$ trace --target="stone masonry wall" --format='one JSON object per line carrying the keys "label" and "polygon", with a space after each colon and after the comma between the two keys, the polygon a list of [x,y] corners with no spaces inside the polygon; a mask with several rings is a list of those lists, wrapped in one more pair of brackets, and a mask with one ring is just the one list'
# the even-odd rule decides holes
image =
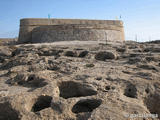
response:
{"label": "stone masonry wall", "polygon": [[[72,19],[21,19],[20,23],[19,42],[21,43],[34,42],[52,42],[57,41],[76,40],[95,40],[99,39],[100,40],[104,39],[108,39],[112,41],[124,41],[124,36],[123,23],[122,21],[114,20],[90,20]],[[74,32],[74,33],[72,32],[73,30]],[[78,31],[80,32],[75,32]]]}

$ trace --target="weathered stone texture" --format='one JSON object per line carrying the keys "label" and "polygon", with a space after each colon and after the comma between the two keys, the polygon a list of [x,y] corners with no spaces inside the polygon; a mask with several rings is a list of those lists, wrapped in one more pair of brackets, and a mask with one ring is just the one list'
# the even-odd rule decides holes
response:
{"label": "weathered stone texture", "polygon": [[94,41],[101,40],[116,41],[123,40],[123,35],[122,37],[121,32],[119,28],[115,28],[110,26],[111,27],[106,27],[101,25],[96,27],[92,25],[57,25],[55,26],[46,26],[38,27],[34,29],[33,28],[32,34],[32,38],[31,42],[34,43],[47,42],[64,41],[71,41],[75,40],[82,41]]}

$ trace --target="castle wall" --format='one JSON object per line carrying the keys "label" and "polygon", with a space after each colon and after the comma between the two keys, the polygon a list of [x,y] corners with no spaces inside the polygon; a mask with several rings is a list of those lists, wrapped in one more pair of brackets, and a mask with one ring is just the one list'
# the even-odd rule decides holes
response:
{"label": "castle wall", "polygon": [[[20,23],[19,42],[21,43],[32,42],[36,43],[39,42],[50,42],[57,41],[76,40],[98,40],[96,39],[102,40],[103,38],[103,40],[107,39],[111,41],[124,41],[124,36],[123,23],[122,21],[114,20],[93,20],[69,19],[21,19]],[[73,33],[72,31],[80,31],[76,33],[76,32]],[[103,37],[106,36],[107,34],[107,37]]]}

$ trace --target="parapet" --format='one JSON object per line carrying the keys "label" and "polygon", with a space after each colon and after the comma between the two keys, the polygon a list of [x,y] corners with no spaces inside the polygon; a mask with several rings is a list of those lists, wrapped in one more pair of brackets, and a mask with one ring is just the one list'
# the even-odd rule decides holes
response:
{"label": "parapet", "polygon": [[96,20],[76,19],[42,19],[34,18],[30,19],[29,18],[25,19],[21,19],[20,22],[19,43],[26,43],[30,42],[34,43],[45,42],[64,41],[69,40],[95,40],[102,40],[107,39],[111,41],[124,41],[124,35],[123,22],[119,20]]}

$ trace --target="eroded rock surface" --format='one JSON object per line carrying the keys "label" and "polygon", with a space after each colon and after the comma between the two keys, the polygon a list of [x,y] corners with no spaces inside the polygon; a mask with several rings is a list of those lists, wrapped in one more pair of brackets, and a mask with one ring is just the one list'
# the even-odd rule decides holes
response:
{"label": "eroded rock surface", "polygon": [[[156,42],[144,43],[127,42],[122,44],[82,44],[74,44],[68,45],[64,43],[58,44],[29,44],[6,46],[0,46],[0,120],[126,120],[131,119],[125,115],[138,114],[156,114],[160,116],[160,44]],[[151,119],[151,118],[139,118],[140,120]]]}

